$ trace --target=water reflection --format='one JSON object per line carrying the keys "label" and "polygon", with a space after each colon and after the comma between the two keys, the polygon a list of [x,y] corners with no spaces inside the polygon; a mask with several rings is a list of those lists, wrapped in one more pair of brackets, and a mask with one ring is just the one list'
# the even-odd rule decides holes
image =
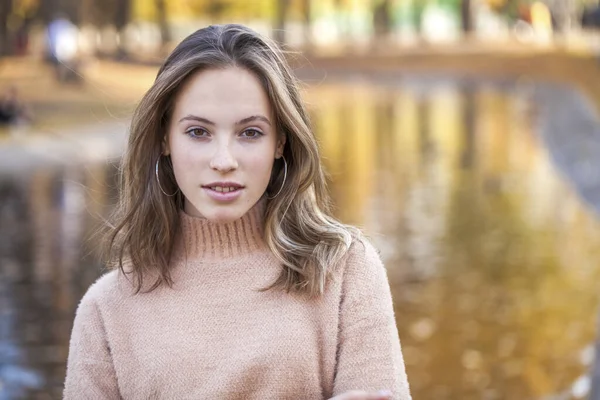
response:
{"label": "water reflection", "polygon": [[107,180],[114,169],[102,164],[37,170],[26,176],[10,177],[5,175],[0,180],[0,399],[33,398],[40,399],[61,398],[71,325],[76,305],[89,285],[100,274],[100,268],[93,260],[92,252],[94,245],[81,239],[88,237],[99,215],[105,212],[109,190]]}
{"label": "water reflection", "polygon": [[[321,85],[306,92],[322,149],[339,218],[365,228],[380,249],[389,271],[407,367],[415,399],[535,399],[565,391],[589,368],[589,346],[594,338],[598,295],[600,227],[557,174],[534,130],[535,109],[527,92],[512,84],[497,85],[450,81],[407,81],[389,88],[372,84]],[[68,165],[39,169],[20,177],[6,176],[0,179],[0,398],[60,398],[72,319],[78,301],[100,270],[92,254],[94,243],[86,240],[114,197],[115,167],[111,164],[93,163],[84,166]]]}
{"label": "water reflection", "polygon": [[556,173],[533,128],[537,108],[529,100],[529,92],[512,85],[488,86],[448,82],[430,86],[417,84],[391,88],[356,85],[351,88],[324,88],[310,93],[318,104],[312,111],[323,146],[325,160],[333,176],[331,183],[340,218],[363,226],[382,250],[393,286],[398,322],[414,398],[444,399],[537,399],[557,393],[568,393],[572,384],[589,369],[590,351],[594,337],[598,297],[597,282],[600,275],[600,225]]}

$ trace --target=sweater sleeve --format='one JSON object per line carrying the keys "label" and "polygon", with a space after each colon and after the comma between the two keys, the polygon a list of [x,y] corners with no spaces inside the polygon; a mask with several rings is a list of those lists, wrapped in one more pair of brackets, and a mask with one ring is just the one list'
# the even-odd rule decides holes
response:
{"label": "sweater sleeve", "polygon": [[360,238],[350,248],[343,276],[340,311],[337,355],[334,386],[334,396],[350,390],[360,390],[371,391],[388,390],[392,392],[394,399],[403,400],[411,399],[394,313],[391,292],[385,268],[375,248],[367,240]]}
{"label": "sweater sleeve", "polygon": [[103,321],[97,304],[88,291],[78,306],[75,317],[70,342],[64,391],[63,396],[64,400],[95,399],[99,400],[106,399],[121,399],[117,383],[116,374],[111,357]]}

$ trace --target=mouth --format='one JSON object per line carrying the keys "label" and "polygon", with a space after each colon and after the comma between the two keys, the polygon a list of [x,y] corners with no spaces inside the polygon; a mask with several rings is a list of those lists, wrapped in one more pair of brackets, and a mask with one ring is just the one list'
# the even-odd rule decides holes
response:
{"label": "mouth", "polygon": [[203,188],[211,190],[217,192],[221,193],[225,193],[234,192],[242,189],[244,187],[226,186],[203,186]]}
{"label": "mouth", "polygon": [[240,190],[244,188],[244,186],[235,182],[213,182],[202,186],[204,189],[208,189],[216,192],[223,193],[236,192],[234,191]]}
{"label": "mouth", "polygon": [[220,201],[231,201],[236,199],[241,193],[244,188],[244,186],[234,183],[227,182],[223,183],[219,182],[220,183],[213,183],[206,185],[201,186],[206,192],[213,200]]}

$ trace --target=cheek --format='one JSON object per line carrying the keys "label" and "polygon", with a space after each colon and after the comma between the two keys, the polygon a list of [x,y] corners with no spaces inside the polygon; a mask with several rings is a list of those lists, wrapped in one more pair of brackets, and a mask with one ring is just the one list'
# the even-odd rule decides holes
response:
{"label": "cheek", "polygon": [[175,174],[177,181],[182,182],[189,180],[194,173],[193,171],[197,170],[198,156],[194,154],[189,146],[178,146],[174,143],[176,145],[171,147],[171,157]]}
{"label": "cheek", "polygon": [[265,182],[269,182],[272,166],[273,168],[274,158],[271,153],[264,152],[266,153],[253,155],[247,159],[247,167],[248,171],[254,174],[257,179]]}

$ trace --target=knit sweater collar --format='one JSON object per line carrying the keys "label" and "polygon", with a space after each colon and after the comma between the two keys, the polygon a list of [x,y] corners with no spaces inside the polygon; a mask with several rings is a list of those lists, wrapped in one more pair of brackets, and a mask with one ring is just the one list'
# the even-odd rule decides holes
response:
{"label": "knit sweater collar", "polygon": [[182,210],[179,213],[182,238],[180,244],[185,248],[178,248],[179,252],[183,252],[183,256],[188,259],[200,259],[204,260],[234,258],[267,248],[263,237],[266,200],[264,196],[244,215],[239,219],[229,223],[216,223],[204,218],[191,216]]}

